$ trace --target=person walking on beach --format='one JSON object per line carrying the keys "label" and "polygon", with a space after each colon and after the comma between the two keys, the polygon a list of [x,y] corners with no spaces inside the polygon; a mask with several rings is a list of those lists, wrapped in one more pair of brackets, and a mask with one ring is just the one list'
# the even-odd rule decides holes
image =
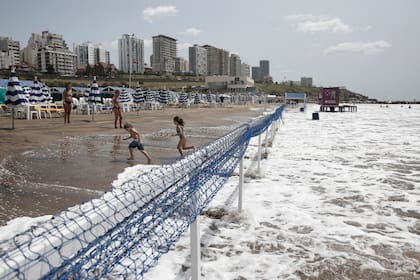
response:
{"label": "person walking on beach", "polygon": [[183,150],[195,149],[195,146],[186,146],[186,138],[184,134],[184,123],[183,119],[178,116],[173,117],[173,121],[176,126],[176,135],[179,136],[179,141],[177,147],[178,150],[181,156],[182,158],[183,156]]}
{"label": "person walking on beach", "polygon": [[72,108],[73,103],[72,92],[72,87],[71,83],[67,83],[65,86],[65,90],[63,92],[62,98],[63,102],[64,112],[64,124],[68,123],[69,125],[70,121],[70,116]]}
{"label": "person walking on beach", "polygon": [[115,115],[114,124],[115,128],[117,128],[117,123],[119,119],[119,127],[122,128],[122,111],[120,101],[120,91],[118,90],[116,90],[111,100],[113,105],[114,117]]}
{"label": "person walking on beach", "polygon": [[147,163],[150,164],[151,162],[151,158],[147,151],[144,150],[144,146],[141,142],[141,137],[139,132],[134,128],[132,124],[128,123],[124,123],[124,129],[131,134],[127,137],[122,140],[127,140],[131,138],[133,139],[131,143],[129,145],[129,149],[130,157],[126,159],[129,160],[134,160],[134,149],[137,148],[147,159]]}

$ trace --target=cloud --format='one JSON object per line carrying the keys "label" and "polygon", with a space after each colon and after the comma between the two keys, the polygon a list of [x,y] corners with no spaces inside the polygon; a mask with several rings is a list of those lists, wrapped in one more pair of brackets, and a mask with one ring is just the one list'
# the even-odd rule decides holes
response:
{"label": "cloud", "polygon": [[151,7],[148,8],[143,11],[143,18],[148,21],[151,22],[156,18],[159,18],[167,16],[173,16],[177,14],[178,12],[177,8],[174,6],[158,6],[153,8]]}
{"label": "cloud", "polygon": [[371,55],[378,54],[382,52],[387,48],[393,46],[389,43],[385,41],[377,41],[375,42],[346,42],[331,46],[325,49],[324,52],[325,54],[342,53],[361,53],[365,55]]}
{"label": "cloud", "polygon": [[195,36],[199,35],[202,31],[196,28],[192,27],[190,28],[189,28],[184,31],[179,32],[178,34],[183,35],[188,35]]}
{"label": "cloud", "polygon": [[310,14],[295,14],[293,15],[289,15],[285,17],[286,21],[292,22],[292,24],[296,29],[297,31],[306,32],[326,32],[339,33],[346,34],[352,32],[352,28],[348,25],[342,22],[341,18],[335,18],[324,16],[318,16]]}

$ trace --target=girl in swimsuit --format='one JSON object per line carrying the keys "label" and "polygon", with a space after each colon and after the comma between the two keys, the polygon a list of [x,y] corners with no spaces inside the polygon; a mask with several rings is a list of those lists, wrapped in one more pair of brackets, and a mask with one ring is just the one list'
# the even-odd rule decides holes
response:
{"label": "girl in swimsuit", "polygon": [[120,91],[118,90],[116,90],[113,97],[112,98],[113,109],[115,117],[114,121],[114,125],[116,129],[117,127],[117,123],[119,119],[119,127],[122,128],[122,113],[120,104],[120,100],[119,95],[120,97]]}
{"label": "girl in swimsuit", "polygon": [[64,115],[64,124],[68,123],[69,125],[70,121],[70,116],[72,108],[73,101],[72,94],[72,88],[71,83],[67,83],[63,92],[62,101],[63,99]]}
{"label": "girl in swimsuit", "polygon": [[184,133],[184,123],[183,119],[177,116],[175,116],[173,120],[173,121],[176,126],[176,135],[178,135],[180,139],[179,140],[177,147],[178,150],[181,156],[182,158],[183,156],[183,150],[194,149],[195,151],[195,146],[186,146],[186,139]]}

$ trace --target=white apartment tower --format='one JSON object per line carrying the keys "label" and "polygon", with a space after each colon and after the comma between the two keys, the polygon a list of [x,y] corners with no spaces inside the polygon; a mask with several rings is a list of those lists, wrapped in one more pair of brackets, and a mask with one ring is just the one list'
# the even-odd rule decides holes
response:
{"label": "white apartment tower", "polygon": [[229,52],[223,49],[221,49],[214,47],[210,45],[206,45],[202,46],[207,50],[207,75],[211,76],[214,75],[229,75],[229,68],[230,64],[229,57]]}
{"label": "white apartment tower", "polygon": [[85,67],[88,65],[93,65],[91,66],[98,64],[98,63],[109,64],[109,60],[107,59],[106,52],[107,52],[101,44],[94,44],[90,42],[86,42],[79,45],[78,44],[75,48],[75,52],[77,56],[77,66],[80,67]]}
{"label": "white apartment tower", "polygon": [[250,69],[250,65],[245,63],[242,63],[241,66],[241,76],[244,77],[251,77]]}
{"label": "white apartment tower", "polygon": [[241,72],[241,60],[239,56],[240,55],[235,54],[231,54],[230,57],[230,76],[240,77],[242,73]]}
{"label": "white apartment tower", "polygon": [[190,72],[196,75],[200,75],[204,76],[207,75],[207,50],[203,47],[197,45],[193,45],[195,46],[189,47],[189,54]]}
{"label": "white apartment tower", "polygon": [[134,34],[130,35],[126,34],[123,34],[121,39],[118,40],[119,65],[119,70],[123,72],[130,73],[128,72],[137,73],[144,73],[144,41],[135,37]]}
{"label": "white apartment tower", "polygon": [[153,42],[153,55],[151,60],[152,66],[153,72],[166,73],[164,72],[171,73],[175,72],[175,63],[177,55],[177,48],[176,39],[163,35],[152,36]]}

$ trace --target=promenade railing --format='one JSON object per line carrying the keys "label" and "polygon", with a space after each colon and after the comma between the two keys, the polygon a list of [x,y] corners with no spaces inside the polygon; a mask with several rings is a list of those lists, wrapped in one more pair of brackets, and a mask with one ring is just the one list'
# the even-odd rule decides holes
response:
{"label": "promenade railing", "polygon": [[137,176],[126,181],[119,188],[114,188],[100,197],[70,208],[53,217],[52,219],[0,243],[0,279],[142,279],[144,274],[156,264],[161,255],[166,253],[170,248],[188,228],[229,178],[243,157],[251,138],[262,134],[274,122],[281,118],[284,104],[271,113],[261,117],[250,123],[242,125],[224,136],[171,164],[154,168],[149,172]]}

